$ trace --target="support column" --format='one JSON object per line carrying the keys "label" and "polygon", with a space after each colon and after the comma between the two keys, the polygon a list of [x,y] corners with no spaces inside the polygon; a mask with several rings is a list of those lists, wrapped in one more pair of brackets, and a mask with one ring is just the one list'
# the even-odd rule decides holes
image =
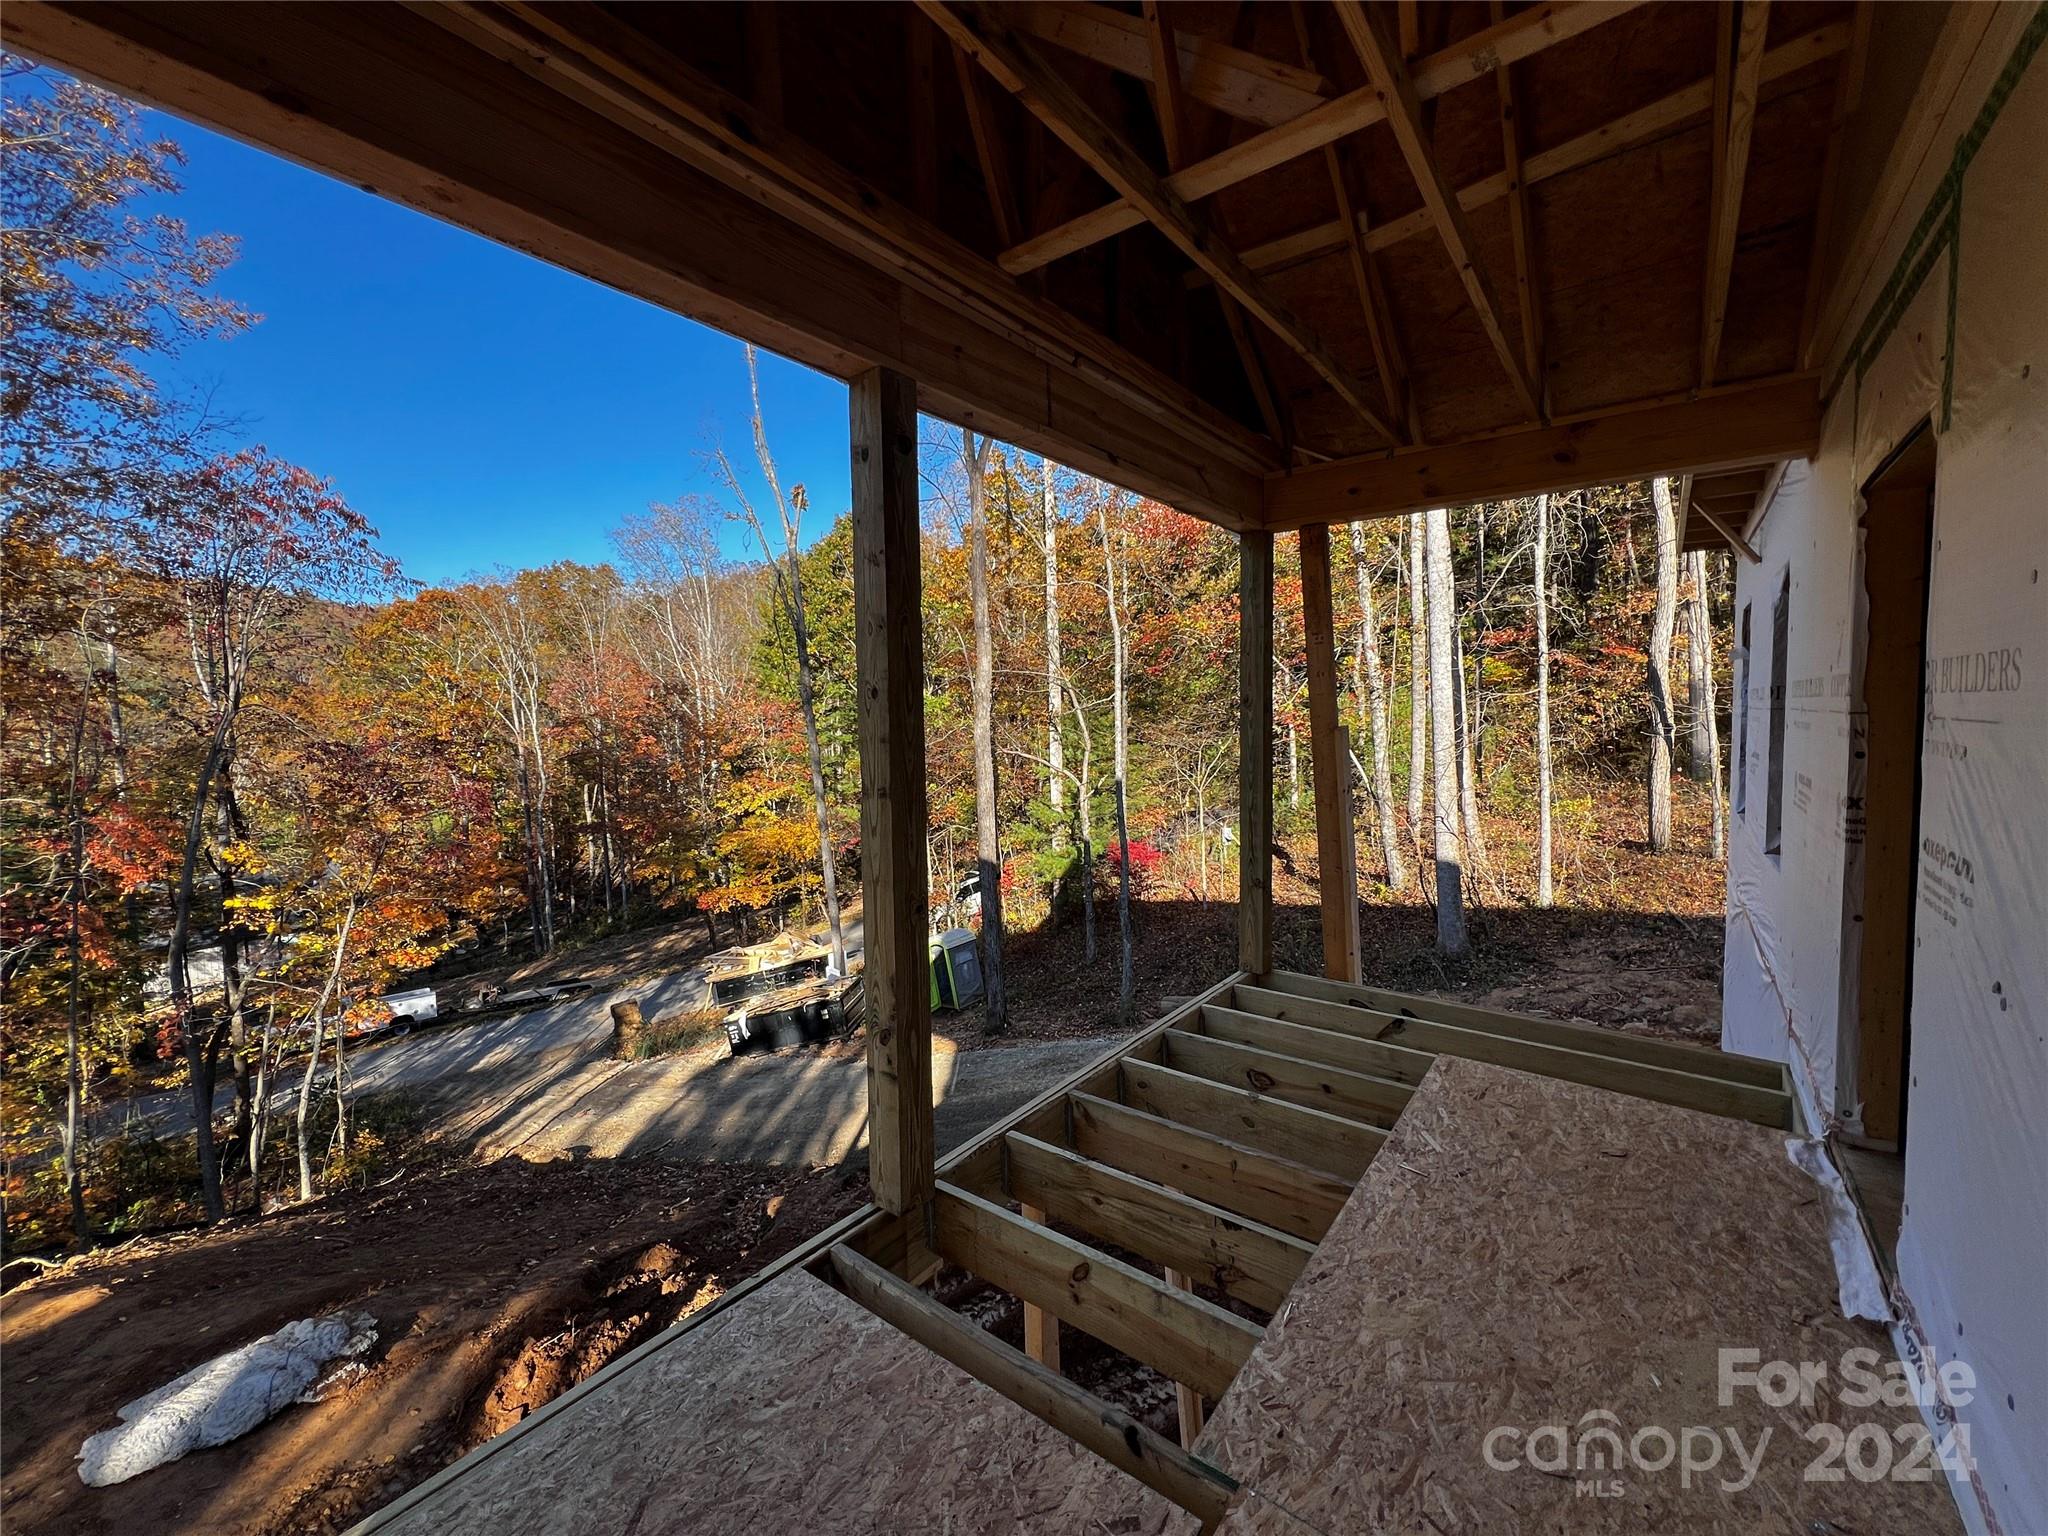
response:
{"label": "support column", "polygon": [[1303,621],[1307,658],[1307,683],[1320,881],[1324,967],[1329,978],[1355,983],[1362,980],[1361,950],[1348,741],[1338,718],[1338,686],[1328,525],[1304,525],[1299,534]]}
{"label": "support column", "polygon": [[1273,969],[1272,918],[1272,749],[1273,731],[1272,632],[1273,536],[1268,532],[1241,533],[1239,685],[1240,752],[1239,765],[1239,969],[1260,975]]}
{"label": "support column", "polygon": [[876,1204],[896,1215],[921,1207],[934,1193],[934,1142],[927,945],[929,928],[916,385],[905,375],[877,368],[855,378],[849,385],[858,733],[861,764],[861,838],[871,1186]]}

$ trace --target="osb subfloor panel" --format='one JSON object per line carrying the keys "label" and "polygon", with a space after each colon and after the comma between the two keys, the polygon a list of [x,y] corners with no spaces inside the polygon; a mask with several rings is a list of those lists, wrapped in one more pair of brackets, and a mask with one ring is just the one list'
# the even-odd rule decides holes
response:
{"label": "osb subfloor panel", "polygon": [[[1221,1528],[1231,1536],[1406,1532],[1503,1536],[1562,1531],[1694,1536],[1763,1532],[1933,1536],[1962,1529],[1938,1470],[1928,1482],[1805,1480],[1826,1445],[1804,1437],[1817,1420],[1881,1426],[1889,1462],[1906,1459],[1892,1429],[1921,1422],[1913,1407],[1852,1408],[1837,1401],[1844,1352],[1863,1346],[1892,1358],[1882,1330],[1841,1318],[1822,1208],[1812,1183],[1789,1162],[1783,1133],[1478,1063],[1439,1057],[1195,1446],[1246,1486]],[[1749,1389],[1718,1403],[1718,1349],[1755,1349],[1762,1361],[1825,1362],[1827,1375],[1813,1406],[1768,1407]],[[1638,1466],[1627,1446],[1653,1429],[1668,1431],[1682,1458],[1657,1471],[1665,1443],[1647,1434]],[[1709,1460],[1708,1435],[1718,1435],[1719,1464],[1706,1471],[1681,1466],[1689,1427],[1695,1464]],[[1525,1436],[1554,1424],[1569,1461],[1560,1469],[1552,1436],[1538,1436],[1528,1465]],[[1488,1466],[1489,1431],[1521,1431],[1492,1443],[1507,1471]],[[1730,1439],[1759,1470],[1745,1488]],[[1618,1429],[1620,1456],[1590,1430]]]}
{"label": "osb subfloor panel", "polygon": [[807,1274],[794,1270],[480,1459],[386,1529],[423,1536],[671,1536],[928,1532],[959,1536],[1014,1532],[1193,1533],[1197,1524],[1184,1512]]}

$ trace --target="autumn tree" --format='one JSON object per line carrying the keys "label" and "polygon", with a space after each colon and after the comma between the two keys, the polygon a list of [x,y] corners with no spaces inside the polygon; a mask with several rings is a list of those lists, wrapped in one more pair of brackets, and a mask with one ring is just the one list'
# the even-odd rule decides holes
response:
{"label": "autumn tree", "polygon": [[1679,557],[1679,534],[1670,480],[1659,477],[1652,486],[1656,538],[1655,591],[1649,636],[1646,670],[1648,748],[1646,755],[1647,824],[1648,844],[1653,853],[1667,852],[1671,842],[1671,779],[1676,729],[1670,674],[1670,658],[1677,601]]}
{"label": "autumn tree", "polygon": [[[202,1200],[210,1218],[226,1214],[211,1119],[220,1052],[231,1043],[238,1085],[247,1084],[247,1025],[235,959],[223,945],[224,998],[206,1014],[200,1010],[190,971],[196,885],[203,854],[209,857],[221,888],[223,939],[235,932],[236,867],[232,847],[244,834],[235,777],[237,732],[244,707],[288,619],[311,600],[347,601],[380,595],[398,581],[398,566],[376,549],[374,529],[324,482],[257,449],[209,460],[179,485],[175,496],[151,510],[145,544],[150,574],[177,598],[190,645],[191,673],[184,717],[198,744],[197,762],[188,782],[183,846],[172,884],[172,916],[167,959],[174,1039],[182,1046],[190,1072]],[[237,1101],[248,1105],[252,1091],[244,1085]],[[209,846],[209,817],[218,833]]]}

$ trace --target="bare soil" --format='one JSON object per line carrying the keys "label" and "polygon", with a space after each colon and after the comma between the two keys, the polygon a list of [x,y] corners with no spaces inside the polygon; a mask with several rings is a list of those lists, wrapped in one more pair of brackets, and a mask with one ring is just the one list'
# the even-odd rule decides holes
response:
{"label": "bare soil", "polygon": [[[485,1166],[446,1164],[387,1188],[343,1195],[204,1233],[141,1241],[82,1258],[15,1289],[0,1304],[7,1381],[0,1444],[8,1475],[0,1524],[23,1533],[203,1532],[218,1536],[341,1530],[790,1249],[862,1202],[866,1190],[852,1174],[640,1162],[531,1164],[507,1159]],[[347,1306],[372,1312],[380,1330],[368,1371],[317,1404],[294,1407],[245,1437],[104,1490],[85,1487],[73,1460],[85,1436],[113,1424],[117,1407],[207,1359],[291,1321]]]}

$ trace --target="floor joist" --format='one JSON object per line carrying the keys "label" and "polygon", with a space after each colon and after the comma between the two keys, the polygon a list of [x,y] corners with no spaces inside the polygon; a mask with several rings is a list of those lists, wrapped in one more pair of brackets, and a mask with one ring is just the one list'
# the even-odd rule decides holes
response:
{"label": "floor joist", "polygon": [[842,1290],[886,1322],[1201,1519],[1206,1529],[1219,1519],[1236,1484],[1139,1421],[1022,1354],[970,1321],[841,1244],[827,1254],[831,1275]]}
{"label": "floor joist", "polygon": [[1010,1197],[1094,1236],[1108,1240],[1266,1312],[1276,1310],[1314,1249],[1304,1240],[1067,1150],[1027,1136],[1006,1137]]}
{"label": "floor joist", "polygon": [[1315,1060],[1281,1054],[1175,1029],[1167,1035],[1165,1061],[1169,1067],[1300,1106],[1310,1107],[1382,1128],[1391,1126],[1413,1091],[1404,1085],[1337,1068]]}
{"label": "floor joist", "polygon": [[1262,1334],[1257,1326],[1197,1296],[1179,1290],[1088,1245],[1022,1219],[999,1204],[942,1182],[933,1206],[935,1240],[940,1253],[952,1263],[1049,1312],[1116,1349],[1211,1398],[1220,1397]]}
{"label": "floor joist", "polygon": [[1241,1010],[1309,1028],[1309,1036],[1337,1034],[1493,1064],[1772,1126],[1790,1125],[1789,1097],[1782,1088],[1770,1088],[1617,1059],[1609,1055],[1520,1040],[1456,1025],[1244,986],[1233,992]]}
{"label": "floor joist", "polygon": [[1302,972],[1272,971],[1261,975],[1240,977],[1227,994],[1204,993],[1202,1003],[1225,1003],[1238,986],[1261,988],[1408,1017],[1425,1018],[1510,1038],[1528,1040],[1767,1087],[1784,1087],[1782,1064],[1765,1059],[1728,1052],[1707,1044],[1630,1034],[1583,1021],[1541,1017],[1443,999],[1373,988],[1342,986]]}
{"label": "floor joist", "polygon": [[1158,1064],[1126,1060],[1121,1079],[1126,1103],[1153,1115],[1190,1126],[1354,1181],[1363,1174],[1387,1134],[1375,1126]]}
{"label": "floor joist", "polygon": [[1271,1227],[1311,1241],[1319,1240],[1351,1191],[1350,1181],[1286,1157],[1276,1156],[1235,1141],[1093,1095],[1077,1093],[1069,1097],[1073,1145],[1084,1156],[1242,1214],[1256,1214]]}
{"label": "floor joist", "polygon": [[1209,1005],[1181,1025],[1221,1040],[1248,1047],[1313,1060],[1409,1086],[1419,1085],[1434,1060],[1434,1053],[1407,1045],[1394,1045],[1348,1033],[1290,1022],[1268,1011]]}

